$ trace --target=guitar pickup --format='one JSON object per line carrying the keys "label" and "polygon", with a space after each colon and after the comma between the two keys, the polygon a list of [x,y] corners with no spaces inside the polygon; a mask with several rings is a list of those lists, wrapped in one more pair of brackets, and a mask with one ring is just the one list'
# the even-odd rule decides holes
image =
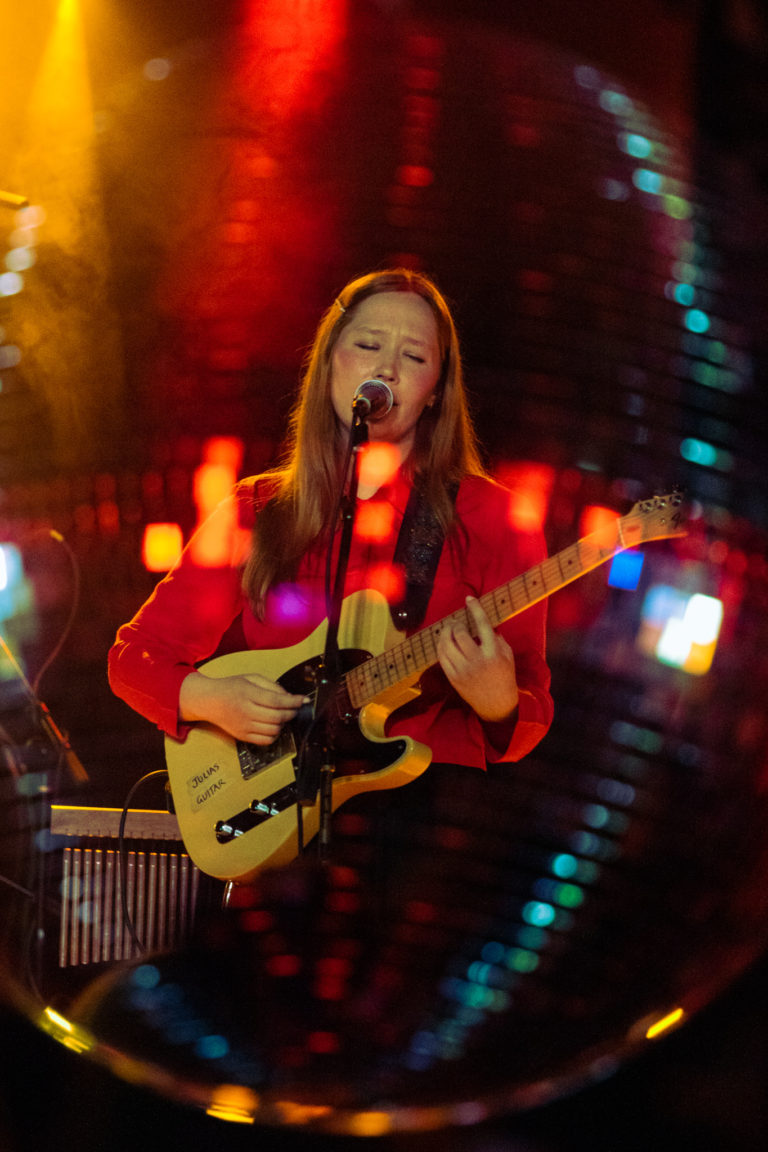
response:
{"label": "guitar pickup", "polygon": [[224,821],[220,821],[216,823],[215,832],[217,840],[221,843],[226,843],[239,836],[243,835],[244,831],[239,829],[229,822]]}
{"label": "guitar pickup", "polygon": [[278,815],[281,810],[272,804],[264,801],[254,800],[250,806],[250,811],[268,816]]}
{"label": "guitar pickup", "polygon": [[216,823],[214,830],[217,841],[223,845],[230,842],[273,817],[278,815],[296,803],[296,784],[290,784],[263,799],[254,799],[247,808],[226,820],[221,820]]}

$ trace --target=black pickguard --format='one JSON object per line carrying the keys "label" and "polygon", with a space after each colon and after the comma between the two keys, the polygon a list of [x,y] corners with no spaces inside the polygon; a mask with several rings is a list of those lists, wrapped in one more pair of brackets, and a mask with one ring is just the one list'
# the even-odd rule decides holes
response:
{"label": "black pickguard", "polygon": [[[314,723],[315,703],[304,705],[272,745],[265,747],[238,741],[237,750],[243,779],[251,778],[268,765],[287,756],[295,756],[307,739],[327,743],[336,767],[335,776],[362,775],[388,768],[405,753],[406,743],[402,739],[383,743],[366,739],[359,727],[359,710],[351,704],[343,680],[328,691],[329,702],[322,716]],[[318,656],[293,667],[280,676],[278,681],[288,692],[310,696],[314,702],[325,690],[318,685],[322,674],[322,657]],[[345,649],[339,654],[343,673],[371,658],[371,654],[364,650]]]}

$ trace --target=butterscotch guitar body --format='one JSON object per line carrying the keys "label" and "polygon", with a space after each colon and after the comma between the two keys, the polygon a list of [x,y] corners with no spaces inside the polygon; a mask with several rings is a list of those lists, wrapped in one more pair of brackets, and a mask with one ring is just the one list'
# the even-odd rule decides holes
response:
{"label": "butterscotch guitar body", "polygon": [[[246,882],[264,867],[286,864],[299,852],[295,758],[305,736],[313,737],[313,707],[307,704],[274,744],[266,748],[238,742],[212,725],[197,724],[183,742],[166,737],[166,759],[176,813],[184,843],[192,860],[203,872],[226,881]],[[418,694],[414,676],[379,693],[358,710],[351,705],[342,687],[328,718],[333,739],[336,769],[332,789],[332,809],[364,791],[401,787],[422,773],[431,761],[430,749],[406,737],[386,738],[385,723],[393,711]],[[244,651],[212,660],[199,669],[205,676],[218,677],[259,673],[296,693],[315,694],[315,673],[325,646],[327,627],[325,620],[309,637],[293,647],[268,651]],[[379,593],[369,590],[352,594],[343,603],[339,632],[343,667],[352,667],[391,648],[403,637],[393,626],[387,603]],[[302,840],[307,844],[318,832],[320,804],[301,806]]]}

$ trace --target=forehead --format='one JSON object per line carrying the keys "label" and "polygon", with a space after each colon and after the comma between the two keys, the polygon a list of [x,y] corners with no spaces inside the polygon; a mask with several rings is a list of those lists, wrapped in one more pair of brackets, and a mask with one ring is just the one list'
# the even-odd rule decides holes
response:
{"label": "forehead", "polygon": [[350,326],[351,330],[363,328],[374,330],[378,329],[384,332],[396,331],[404,336],[423,342],[438,344],[438,333],[436,317],[429,303],[421,296],[412,292],[387,292],[370,296],[358,305]]}

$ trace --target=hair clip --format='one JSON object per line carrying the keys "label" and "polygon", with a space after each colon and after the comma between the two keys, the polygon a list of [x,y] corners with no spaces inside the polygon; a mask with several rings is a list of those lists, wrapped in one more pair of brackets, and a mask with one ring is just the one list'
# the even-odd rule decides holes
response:
{"label": "hair clip", "polygon": [[347,309],[338,297],[335,302],[339,307],[342,314],[346,314]]}

